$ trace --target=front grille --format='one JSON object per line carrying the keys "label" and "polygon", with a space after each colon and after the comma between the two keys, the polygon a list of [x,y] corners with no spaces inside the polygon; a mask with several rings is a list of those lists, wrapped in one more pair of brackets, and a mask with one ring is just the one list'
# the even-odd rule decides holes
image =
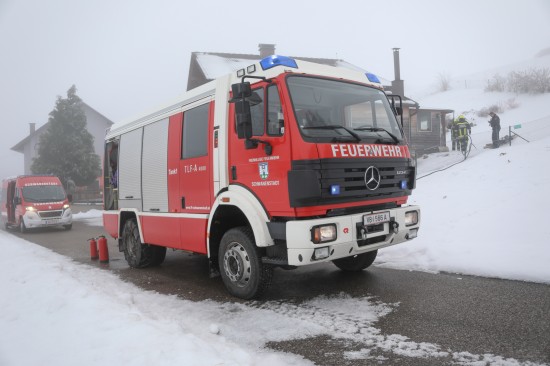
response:
{"label": "front grille", "polygon": [[62,214],[62,210],[54,210],[52,211],[39,211],[38,213],[41,218],[61,218]]}
{"label": "front grille", "polygon": [[[410,195],[414,187],[415,175],[415,169],[409,159],[329,159],[293,161],[292,170],[289,174],[289,187],[291,204],[295,207],[302,207],[322,204],[341,203],[362,200],[371,200],[398,197]],[[377,189],[373,190],[368,189],[365,182],[365,171],[372,166],[379,170],[381,180]],[[335,195],[330,194],[332,185],[339,185],[341,194]],[[406,189],[401,188],[401,184],[402,180],[406,180]]]}
{"label": "front grille", "polygon": [[[395,160],[389,161],[386,159],[367,160],[363,160],[359,162],[338,162],[333,160],[329,160],[321,163],[321,191],[324,197],[330,197],[330,186],[336,184],[340,186],[340,196],[345,197],[386,198],[405,195],[403,190],[400,185],[402,180],[407,180],[408,184],[410,183],[410,174],[414,168],[411,168],[406,160]],[[380,173],[381,179],[379,187],[372,191],[367,189],[365,181],[365,171],[371,166],[376,167]]]}

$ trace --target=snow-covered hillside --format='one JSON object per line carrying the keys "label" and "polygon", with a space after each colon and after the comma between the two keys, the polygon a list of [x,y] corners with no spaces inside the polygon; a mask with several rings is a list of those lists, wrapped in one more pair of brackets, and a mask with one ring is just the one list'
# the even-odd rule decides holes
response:
{"label": "snow-covered hillside", "polygon": [[[430,172],[446,167],[462,160],[462,155],[456,152],[433,154],[419,159],[419,179],[411,201],[422,206],[422,227],[416,240],[405,245],[384,249],[379,255],[375,264],[386,267],[427,271],[445,271],[493,277],[550,283],[550,247],[548,241],[550,226],[541,223],[550,205],[550,171],[546,168],[550,161],[550,93],[535,95],[516,95],[512,93],[484,92],[486,80],[497,72],[504,73],[536,67],[550,67],[550,55],[454,80],[452,90],[428,95],[418,100],[421,106],[455,109],[455,116],[463,114],[476,125],[472,128],[473,147],[468,159],[446,170],[425,177]],[[495,104],[503,106],[504,112],[499,114],[502,128],[500,137],[509,133],[509,129],[531,142],[526,142],[519,137],[515,138],[511,146],[505,145],[495,150],[483,148],[491,141],[491,131],[487,117],[477,117],[477,111]],[[508,110],[505,105],[511,99],[515,100],[516,107]],[[460,80],[470,80],[469,84]],[[475,87],[474,79],[479,81]]]}

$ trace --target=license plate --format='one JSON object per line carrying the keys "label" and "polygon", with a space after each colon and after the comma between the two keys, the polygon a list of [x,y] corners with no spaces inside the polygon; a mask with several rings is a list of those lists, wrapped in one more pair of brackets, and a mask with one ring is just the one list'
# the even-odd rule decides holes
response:
{"label": "license plate", "polygon": [[44,220],[44,224],[47,225],[51,225],[59,223],[60,220],[56,219],[52,219],[48,220]]}
{"label": "license plate", "polygon": [[390,213],[391,212],[387,211],[386,212],[382,212],[366,215],[363,216],[363,223],[365,226],[376,225],[382,223],[389,222],[390,220]]}

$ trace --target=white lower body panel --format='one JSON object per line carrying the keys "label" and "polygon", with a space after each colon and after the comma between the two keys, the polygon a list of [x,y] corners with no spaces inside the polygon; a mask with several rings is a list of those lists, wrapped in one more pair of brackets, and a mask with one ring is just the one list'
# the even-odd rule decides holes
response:
{"label": "white lower body panel", "polygon": [[[325,262],[364,253],[385,247],[401,243],[415,238],[419,228],[420,220],[420,208],[416,206],[408,206],[398,208],[360,213],[352,215],[340,216],[319,219],[292,221],[286,223],[286,238],[288,254],[288,265],[301,266],[314,263]],[[334,241],[316,244],[312,242],[311,229],[317,225],[336,224],[337,237]],[[363,217],[367,214],[390,212],[390,221],[378,225],[376,231],[370,233],[362,232]],[[406,227],[405,220],[405,212],[418,211],[418,223]],[[314,259],[314,249],[328,247],[329,257],[322,259]],[[368,241],[375,241],[371,244],[367,244]]]}

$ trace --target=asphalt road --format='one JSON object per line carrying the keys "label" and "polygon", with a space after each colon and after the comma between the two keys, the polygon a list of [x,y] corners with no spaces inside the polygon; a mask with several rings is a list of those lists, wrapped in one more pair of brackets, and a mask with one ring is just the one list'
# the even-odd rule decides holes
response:
{"label": "asphalt road", "polygon": [[[369,297],[369,301],[376,301],[396,306],[391,313],[380,318],[374,325],[383,336],[402,335],[414,342],[426,342],[436,344],[443,350],[449,352],[449,357],[423,358],[399,356],[396,352],[377,350],[371,352],[368,359],[350,359],[349,353],[364,350],[367,346],[362,337],[334,337],[330,335],[304,339],[268,343],[269,348],[301,355],[319,365],[431,365],[456,364],[457,357],[452,357],[453,352],[467,352],[474,355],[496,355],[526,363],[550,364],[550,285],[450,274],[434,274],[386,269],[373,267],[359,274],[345,274],[331,264],[321,264],[290,271],[276,269],[273,284],[262,301],[248,302],[251,306],[260,306],[267,302],[291,303],[297,306],[317,296],[345,294],[353,298]],[[112,238],[108,238],[110,262],[104,265],[89,259],[88,238],[105,235],[101,227],[88,225],[83,221],[76,221],[71,231],[53,228],[24,234],[13,232],[18,236],[72,258],[79,262],[115,272],[123,279],[146,289],[168,294],[175,294],[188,300],[197,301],[208,299],[223,302],[244,302],[227,294],[220,278],[209,278],[206,257],[178,251],[168,251],[165,261],[161,267],[138,270],[129,268]],[[339,313],[323,315],[333,318],[334,324],[349,323],[350,319],[339,319]]]}

